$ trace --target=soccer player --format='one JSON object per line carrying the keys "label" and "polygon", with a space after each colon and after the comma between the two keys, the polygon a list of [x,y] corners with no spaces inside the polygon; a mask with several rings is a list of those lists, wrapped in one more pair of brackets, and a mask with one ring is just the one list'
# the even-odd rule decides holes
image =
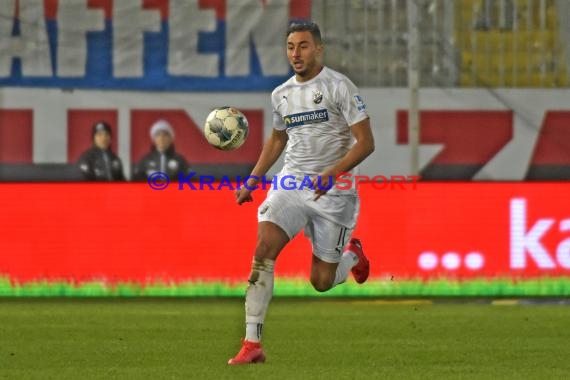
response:
{"label": "soccer player", "polygon": [[[332,186],[337,176],[346,172],[354,174],[357,165],[374,151],[374,141],[365,105],[356,87],[346,76],[322,65],[321,61],[324,48],[318,26],[313,23],[291,24],[287,31],[287,56],[295,75],[274,90],[271,97],[274,117],[274,127],[271,135],[266,143],[246,185],[235,192],[238,205],[252,201],[251,189],[258,185],[259,181],[277,160],[285,148],[284,166],[277,177],[294,176],[298,183],[292,191],[279,186],[280,181],[274,182],[267,197],[258,210],[258,239],[246,293],[246,332],[241,349],[228,363],[232,365],[265,362],[265,356],[260,343],[264,320],[273,291],[275,260],[286,245],[301,229],[311,241],[313,252],[311,274],[311,283],[317,291],[324,292],[345,281],[351,271],[357,283],[366,282],[369,272],[369,263],[363,252],[360,240],[351,237],[359,211],[359,201],[355,186],[345,190]],[[310,178],[313,186],[301,186],[305,178]]]}

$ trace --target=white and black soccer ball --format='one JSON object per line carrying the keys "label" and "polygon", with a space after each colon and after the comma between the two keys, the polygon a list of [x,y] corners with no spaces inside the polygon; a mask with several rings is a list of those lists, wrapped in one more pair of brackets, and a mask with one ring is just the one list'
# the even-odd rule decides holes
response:
{"label": "white and black soccer ball", "polygon": [[248,121],[243,113],[234,107],[227,106],[214,109],[208,116],[204,125],[204,134],[209,144],[218,149],[223,150],[233,150],[241,147],[247,138],[249,129]]}

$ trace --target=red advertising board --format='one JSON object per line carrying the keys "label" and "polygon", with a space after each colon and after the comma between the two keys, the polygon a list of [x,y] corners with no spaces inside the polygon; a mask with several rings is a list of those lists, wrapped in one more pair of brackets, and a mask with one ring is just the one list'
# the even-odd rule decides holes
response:
{"label": "red advertising board", "polygon": [[[264,197],[264,190],[256,191],[254,203],[241,206],[235,204],[232,192],[226,187],[222,190],[178,190],[178,184],[171,183],[167,190],[156,191],[143,184],[82,184],[4,184],[0,189],[0,207],[3,211],[0,223],[0,274],[19,283],[41,280],[130,282],[208,280],[243,281],[248,273],[256,238],[256,209]],[[419,182],[415,190],[408,184],[377,190],[369,184],[360,184],[362,204],[359,222],[355,235],[361,238],[372,263],[372,278],[391,276],[397,279],[463,279],[504,277],[525,278],[570,276],[570,183],[425,183]],[[311,255],[309,242],[298,236],[281,255],[275,270],[280,277],[308,276]]]}

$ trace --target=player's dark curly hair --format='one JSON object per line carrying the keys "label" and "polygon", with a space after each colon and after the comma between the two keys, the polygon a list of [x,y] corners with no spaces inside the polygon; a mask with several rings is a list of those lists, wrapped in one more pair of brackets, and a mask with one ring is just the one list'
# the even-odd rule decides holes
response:
{"label": "player's dark curly hair", "polygon": [[320,44],[322,43],[322,39],[321,34],[319,27],[316,23],[312,22],[294,22],[289,25],[286,34],[286,38],[292,33],[296,32],[309,31],[312,35],[314,39],[315,43]]}

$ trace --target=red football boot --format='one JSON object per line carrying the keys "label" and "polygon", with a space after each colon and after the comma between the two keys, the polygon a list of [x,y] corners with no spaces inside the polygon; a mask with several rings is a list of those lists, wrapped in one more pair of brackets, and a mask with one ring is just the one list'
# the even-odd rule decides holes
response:
{"label": "red football boot", "polygon": [[357,283],[362,284],[368,279],[370,267],[369,261],[363,252],[362,245],[359,239],[355,238],[352,238],[346,248],[346,250],[350,251],[356,254],[358,258],[358,262],[351,270],[354,278]]}
{"label": "red football boot", "polygon": [[261,363],[265,362],[265,355],[261,346],[260,342],[251,342],[244,339],[242,342],[242,346],[240,350],[237,355],[233,358],[229,359],[228,364],[233,365]]}

